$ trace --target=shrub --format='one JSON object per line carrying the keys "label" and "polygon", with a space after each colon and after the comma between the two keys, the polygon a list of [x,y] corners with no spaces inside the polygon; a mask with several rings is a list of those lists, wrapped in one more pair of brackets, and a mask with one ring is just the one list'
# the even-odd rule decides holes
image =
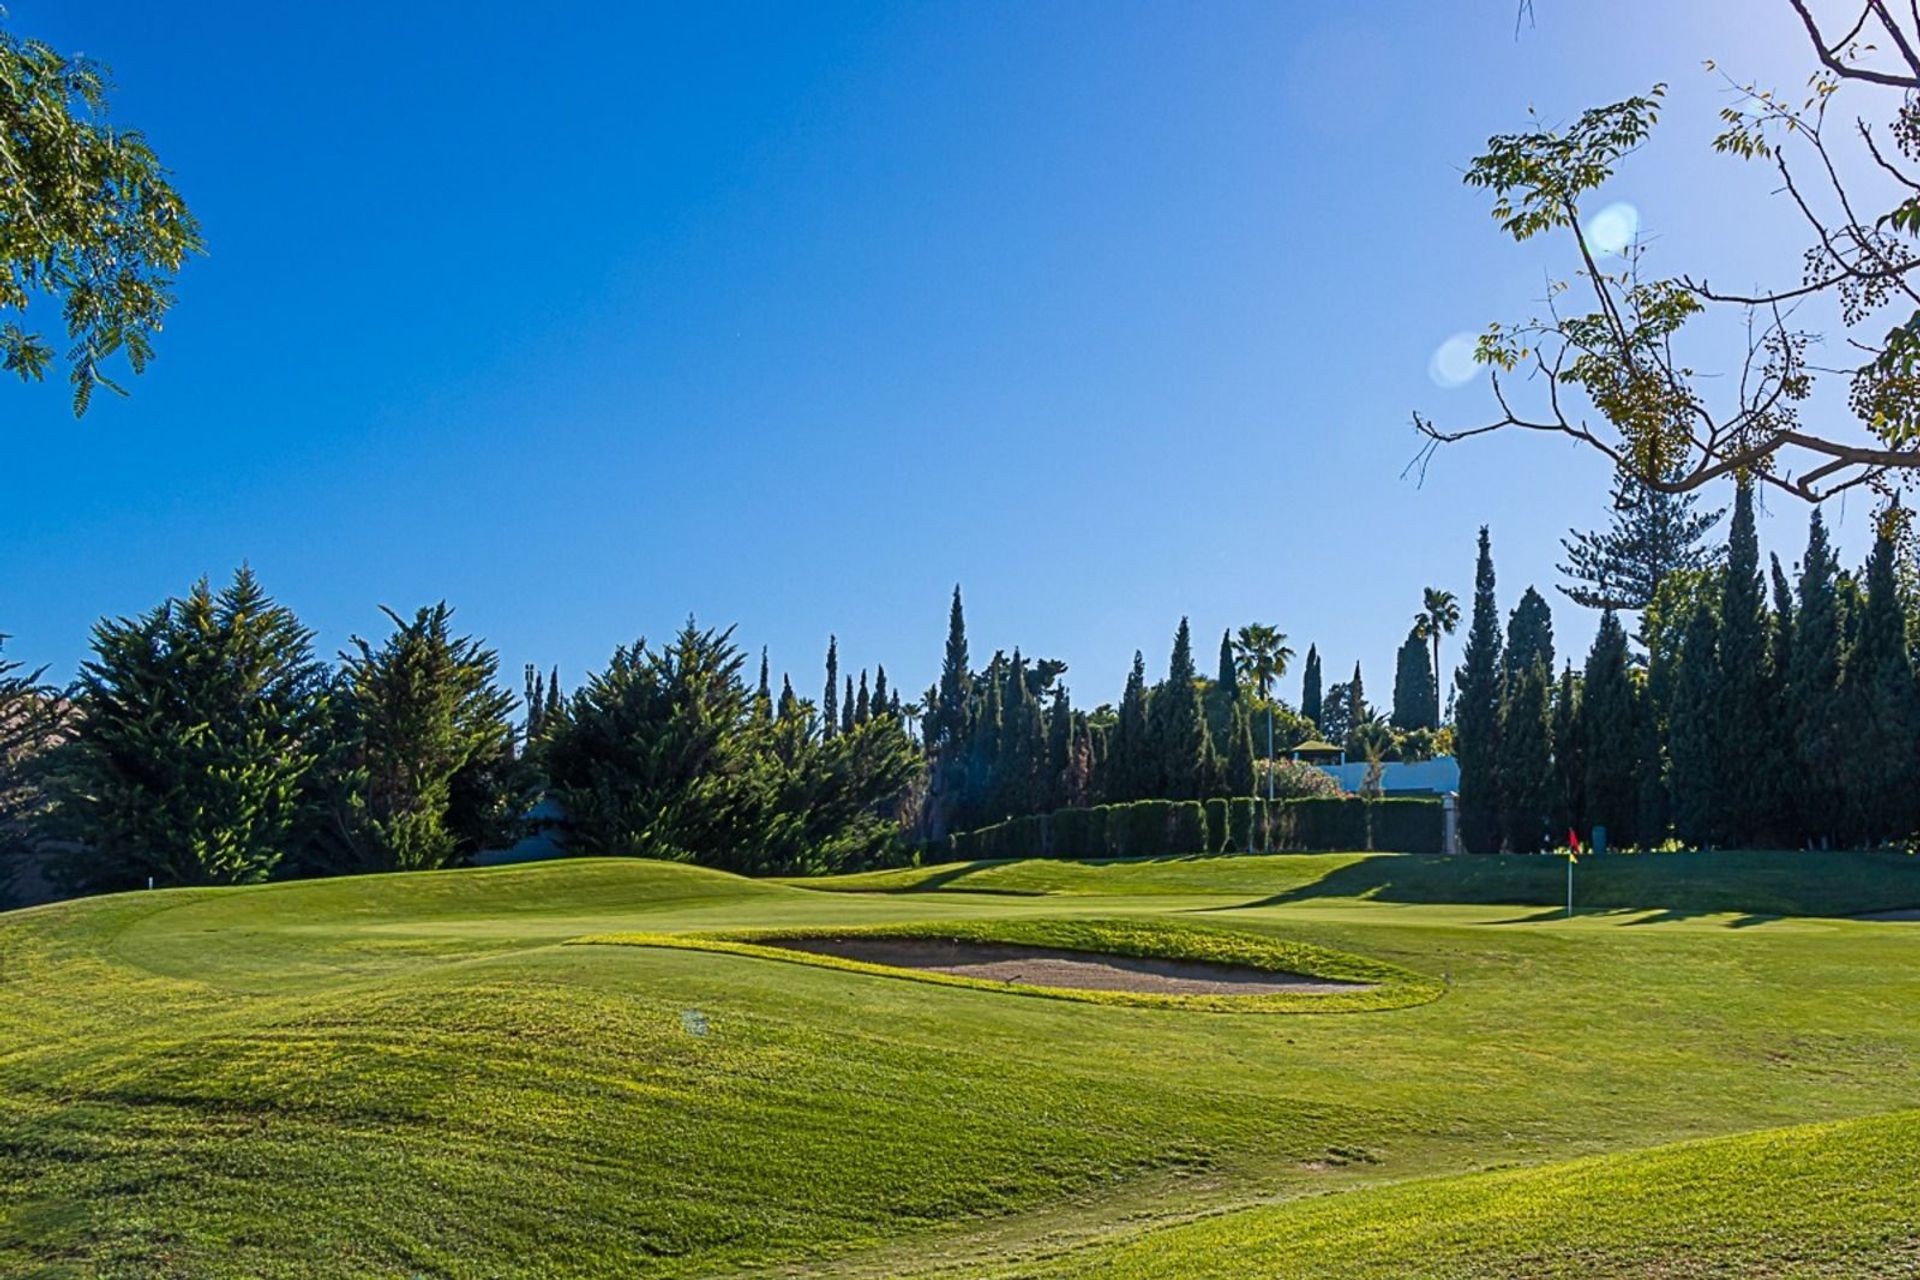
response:
{"label": "shrub", "polygon": [[1206,842],[1205,851],[1211,853],[1229,851],[1228,836],[1228,800],[1217,798],[1205,801],[1206,825]]}
{"label": "shrub", "polygon": [[1256,815],[1259,802],[1249,798],[1236,798],[1228,802],[1227,821],[1227,839],[1222,851],[1232,853],[1244,853],[1255,847]]}
{"label": "shrub", "polygon": [[[1281,760],[1272,764],[1273,798],[1279,801],[1318,797],[1336,797],[1344,794],[1333,777],[1317,766],[1299,761]],[[1266,797],[1266,778],[1262,775],[1257,781],[1257,797]]]}
{"label": "shrub", "polygon": [[1443,804],[1438,800],[1399,798],[1371,801],[1368,806],[1371,831],[1370,847],[1376,850],[1407,853],[1438,853],[1443,851],[1444,839]]}
{"label": "shrub", "polygon": [[1218,846],[1209,842],[1209,824],[1206,806],[1197,800],[1171,803],[1165,827],[1165,842],[1159,852],[1166,854],[1189,854],[1214,852]]}

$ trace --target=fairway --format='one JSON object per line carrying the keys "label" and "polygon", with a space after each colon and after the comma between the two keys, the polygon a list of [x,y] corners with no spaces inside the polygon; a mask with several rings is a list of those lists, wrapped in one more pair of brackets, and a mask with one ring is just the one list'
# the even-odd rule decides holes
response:
{"label": "fairway", "polygon": [[[1920,1265],[1920,922],[1831,917],[1920,906],[1920,860],[1895,856],[1726,854],[1584,860],[1591,910],[1562,919],[1563,862],[1338,855],[959,865],[791,884],[676,865],[613,859],[108,897],[0,915],[0,1274],[28,1276],[1145,1276],[1906,1275]],[[1277,970],[1351,980],[1362,994],[1067,999],[771,947],[783,937],[953,937],[1138,955],[1216,947]]]}

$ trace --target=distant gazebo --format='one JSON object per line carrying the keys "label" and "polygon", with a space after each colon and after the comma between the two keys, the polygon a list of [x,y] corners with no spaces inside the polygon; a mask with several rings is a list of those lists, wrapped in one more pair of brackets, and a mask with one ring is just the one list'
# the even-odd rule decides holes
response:
{"label": "distant gazebo", "polygon": [[1289,754],[1292,760],[1315,765],[1345,765],[1345,752],[1343,748],[1323,740],[1304,741],[1292,748]]}

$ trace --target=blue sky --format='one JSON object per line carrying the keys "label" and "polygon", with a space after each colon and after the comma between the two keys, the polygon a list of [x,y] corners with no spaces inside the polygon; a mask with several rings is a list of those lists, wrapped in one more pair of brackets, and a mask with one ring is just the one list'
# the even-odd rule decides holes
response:
{"label": "blue sky", "polygon": [[[1513,0],[1373,0],[1365,4],[523,5],[195,6],[14,0],[10,26],[113,66],[118,119],[145,129],[203,222],[211,254],[190,266],[152,372],[76,424],[60,387],[0,387],[7,453],[29,479],[0,511],[0,622],[13,656],[71,675],[96,616],[131,613],[245,560],[335,648],[383,624],[377,609],[449,600],[507,664],[558,664],[570,685],[619,643],[699,619],[731,624],[813,695],[830,631],[851,669],[881,661],[908,690],[935,678],[952,584],[964,584],[976,656],[1004,646],[1066,659],[1077,702],[1115,700],[1136,646],[1159,672],[1177,619],[1190,614],[1207,662],[1222,628],[1262,619],[1321,649],[1332,680],[1363,659],[1376,702],[1424,585],[1470,594],[1475,527],[1491,523],[1505,608],[1529,581],[1549,590],[1561,533],[1601,518],[1605,467],[1567,444],[1505,438],[1446,451],[1419,486],[1405,478],[1414,408],[1462,424],[1486,408],[1485,381],[1443,390],[1428,363],[1448,335],[1526,313],[1556,255],[1505,243],[1459,173],[1487,135],[1671,81],[1671,123],[1606,196],[1634,204],[1664,263],[1758,280],[1784,244],[1762,174],[1704,156],[1721,90],[1701,60],[1797,85],[1807,69],[1788,9],[1744,0],[1538,0],[1539,25],[1516,35]],[[1805,510],[1775,499],[1762,538],[1789,561],[1803,543]],[[1554,597],[1562,653],[1584,651],[1594,619]],[[1847,557],[1859,556],[1866,502],[1843,516]]]}

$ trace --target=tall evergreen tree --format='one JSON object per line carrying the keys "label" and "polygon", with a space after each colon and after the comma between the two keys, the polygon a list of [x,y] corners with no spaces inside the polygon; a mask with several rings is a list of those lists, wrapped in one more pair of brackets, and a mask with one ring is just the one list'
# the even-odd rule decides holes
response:
{"label": "tall evergreen tree", "polygon": [[1715,729],[1720,690],[1719,625],[1713,608],[1703,601],[1692,610],[1687,622],[1673,676],[1674,685],[1668,723],[1669,791],[1675,835],[1688,845],[1702,849],[1712,844],[1720,808],[1718,770],[1721,757]]}
{"label": "tall evergreen tree", "polygon": [[830,635],[829,647],[826,659],[826,674],[822,705],[822,735],[828,740],[835,736],[839,728],[839,665],[837,649],[837,636]]}
{"label": "tall evergreen tree", "polygon": [[1395,728],[1405,731],[1437,728],[1437,697],[1427,638],[1417,624],[1409,633],[1397,654],[1393,700],[1392,723]]}
{"label": "tall evergreen tree", "polygon": [[852,677],[849,673],[844,679],[844,695],[840,705],[840,729],[842,733],[851,733],[855,726],[855,693]]}
{"label": "tall evergreen tree", "polygon": [[1530,585],[1508,619],[1504,668],[1508,675],[1520,673],[1537,662],[1544,664],[1550,674],[1555,661],[1551,610],[1545,599]]}
{"label": "tall evergreen tree", "polygon": [[329,748],[332,709],[327,671],[313,656],[310,633],[291,612],[268,597],[248,568],[216,595],[207,582],[137,618],[99,622],[73,694],[80,729],[53,781],[64,835],[73,843],[57,872],[75,890],[133,889],[151,876],[159,885],[244,883],[265,879],[287,853],[310,839],[318,815],[319,765]]}
{"label": "tall evergreen tree", "polygon": [[773,710],[768,649],[763,646],[760,662],[759,676],[754,705],[757,716],[764,722],[771,721]]}
{"label": "tall evergreen tree", "polygon": [[1500,711],[1503,658],[1499,612],[1495,595],[1495,576],[1488,529],[1482,526],[1479,536],[1474,602],[1461,666],[1455,676],[1456,695],[1455,706],[1456,753],[1460,769],[1460,835],[1468,850],[1491,853],[1499,846],[1501,819],[1498,780]]}
{"label": "tall evergreen tree", "polygon": [[1770,555],[1770,581],[1773,604],[1768,634],[1768,699],[1774,715],[1767,766],[1775,776],[1765,790],[1766,807],[1760,829],[1784,848],[1803,841],[1800,788],[1795,784],[1798,756],[1793,726],[1795,713],[1789,694],[1796,617],[1792,587],[1777,555]]}
{"label": "tall evergreen tree", "polygon": [[1304,666],[1301,707],[1301,714],[1308,721],[1319,727],[1323,709],[1322,675],[1321,663],[1316,646],[1310,645]]}
{"label": "tall evergreen tree", "polygon": [[1581,693],[1580,740],[1584,755],[1583,806],[1586,823],[1607,828],[1610,843],[1621,847],[1640,838],[1637,820],[1641,809],[1639,733],[1627,635],[1615,611],[1605,610],[1587,659]]}
{"label": "tall evergreen tree", "polygon": [[1773,808],[1772,794],[1780,784],[1780,761],[1773,748],[1780,738],[1782,716],[1772,696],[1770,629],[1754,514],[1754,485],[1749,481],[1738,486],[1721,584],[1718,697],[1713,725],[1719,752],[1715,775],[1718,809],[1714,824],[1718,841],[1738,846],[1752,844]]}
{"label": "tall evergreen tree", "polygon": [[1821,511],[1816,507],[1811,514],[1807,549],[1802,561],[1787,684],[1788,718],[1795,755],[1796,796],[1803,835],[1824,845],[1844,836],[1845,795],[1842,779],[1852,735],[1840,690],[1843,626],[1837,589],[1838,565],[1829,543]]}
{"label": "tall evergreen tree", "polygon": [[778,705],[778,718],[782,721],[789,721],[799,714],[801,705],[793,690],[789,676],[783,672],[783,683]]}
{"label": "tall evergreen tree", "polygon": [[877,664],[872,698],[873,714],[876,718],[891,715],[898,719],[891,702],[889,688],[884,666]]}
{"label": "tall evergreen tree", "polygon": [[1907,616],[1896,573],[1894,545],[1884,534],[1877,539],[1866,568],[1864,605],[1856,643],[1846,656],[1842,671],[1841,700],[1852,735],[1842,772],[1857,839],[1870,844],[1910,837],[1920,822],[1912,780],[1916,757],[1920,755],[1920,702],[1906,640]]}
{"label": "tall evergreen tree", "polygon": [[1506,847],[1513,852],[1530,853],[1541,849],[1552,808],[1552,746],[1550,738],[1549,669],[1537,656],[1511,674],[1502,707],[1499,747],[1499,794]]}
{"label": "tall evergreen tree", "polygon": [[1156,789],[1155,767],[1153,758],[1143,655],[1137,650],[1114,726],[1107,777],[1106,799],[1110,802],[1121,802],[1150,797]]}
{"label": "tall evergreen tree", "polygon": [[542,719],[543,731],[551,727],[557,717],[564,717],[566,710],[566,705],[562,699],[557,664],[550,670],[547,696],[543,705],[543,714]]}
{"label": "tall evergreen tree", "polygon": [[523,677],[525,705],[524,732],[525,741],[530,745],[539,737],[544,716],[544,691],[542,681],[535,664],[527,663],[524,668]]}
{"label": "tall evergreen tree", "polygon": [[1229,702],[1239,697],[1237,660],[1231,630],[1223,632],[1219,650],[1216,687]]}
{"label": "tall evergreen tree", "polygon": [[923,740],[930,759],[929,797],[926,809],[930,836],[944,836],[968,789],[966,775],[970,731],[972,674],[960,587],[956,583],[951,600],[948,632],[937,694],[929,700]]}
{"label": "tall evergreen tree", "polygon": [[1581,682],[1575,676],[1569,661],[1564,667],[1554,695],[1552,728],[1553,772],[1551,821],[1550,833],[1556,840],[1563,839],[1566,833],[1585,829],[1586,757],[1582,719]]}
{"label": "tall evergreen tree", "polygon": [[1188,622],[1183,617],[1176,633],[1166,682],[1153,699],[1149,709],[1162,795],[1171,799],[1199,799],[1207,795],[1213,768],[1212,743],[1199,693]]}
{"label": "tall evergreen tree", "polygon": [[61,739],[66,715],[65,699],[41,684],[44,671],[25,672],[19,664],[0,657],[0,909],[8,905],[16,867],[40,843],[38,833],[47,798],[41,774],[49,750]]}
{"label": "tall evergreen tree", "polygon": [[1711,569],[1717,562],[1718,550],[1707,545],[1706,538],[1725,511],[1697,512],[1698,494],[1669,494],[1653,488],[1634,475],[1622,470],[1615,477],[1609,527],[1604,531],[1573,533],[1561,541],[1568,559],[1558,570],[1569,580],[1558,588],[1576,603],[1592,609],[1634,612],[1647,608],[1665,577],[1676,571]]}
{"label": "tall evergreen tree", "polygon": [[854,725],[865,725],[871,719],[871,697],[866,669],[862,668],[854,706]]}
{"label": "tall evergreen tree", "polygon": [[1229,750],[1224,771],[1225,790],[1230,797],[1247,797],[1256,794],[1257,778],[1251,716],[1245,703],[1236,703]]}
{"label": "tall evergreen tree", "polygon": [[1048,808],[1066,807],[1069,803],[1068,771],[1072,762],[1075,715],[1071,705],[1069,692],[1064,682],[1055,682],[1052,702],[1047,715],[1047,760],[1045,774],[1045,787]]}
{"label": "tall evergreen tree", "polygon": [[444,603],[420,609],[411,620],[385,609],[396,630],[378,647],[354,636],[335,693],[343,733],[329,775],[329,820],[325,834],[326,860],[332,870],[432,869],[458,863],[488,844],[508,842],[525,797],[511,762],[511,696],[496,686],[498,656],[474,638],[453,635],[450,610]]}
{"label": "tall evergreen tree", "polygon": [[1356,661],[1352,681],[1347,685],[1348,709],[1352,729],[1357,729],[1372,722],[1374,715],[1374,711],[1366,696],[1360,661]]}

